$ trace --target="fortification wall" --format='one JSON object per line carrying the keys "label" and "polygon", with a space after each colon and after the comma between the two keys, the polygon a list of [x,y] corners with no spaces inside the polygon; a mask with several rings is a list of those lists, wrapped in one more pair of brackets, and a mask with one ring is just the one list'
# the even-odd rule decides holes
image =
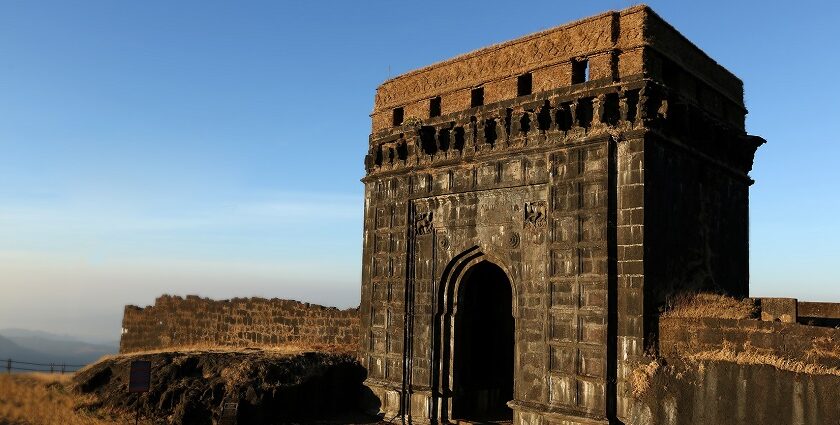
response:
{"label": "fortification wall", "polygon": [[[662,317],[659,323],[659,358],[646,365],[640,365],[634,372],[634,396],[638,402],[633,404],[631,417],[623,419],[636,425],[651,424],[840,424],[840,406],[835,399],[840,383],[840,329],[826,326],[809,326],[796,322],[796,316],[790,314],[790,307],[796,310],[796,299],[761,299],[761,318],[731,319],[704,317]],[[821,311],[834,314],[840,306],[826,303],[801,303],[809,313],[819,306]],[[789,311],[777,315],[786,305]]]}
{"label": "fortification wall", "polygon": [[770,365],[747,365],[724,361],[707,361],[689,362],[677,359],[662,368],[650,379],[648,391],[640,397],[641,403],[634,404],[631,418],[623,418],[626,423],[636,425],[741,425],[750,424],[761,425],[770,424],[823,425],[840,423],[840,405],[837,401],[837,389],[840,384],[840,377],[833,375],[800,373],[779,369]]}
{"label": "fortification wall", "polygon": [[144,308],[130,305],[125,307],[120,345],[120,353],[193,346],[275,347],[293,346],[305,349],[332,348],[357,350],[359,338],[359,318],[358,309],[340,309],[283,299],[239,298],[219,301],[193,296],[182,297],[165,295],[156,299],[155,304]]}
{"label": "fortification wall", "polygon": [[683,318],[666,318],[661,319],[659,325],[659,335],[660,353],[667,358],[727,358],[744,362],[776,361],[781,359],[791,365],[795,363],[804,368],[828,370],[835,367],[840,379],[840,329],[774,321],[764,321],[755,319]]}

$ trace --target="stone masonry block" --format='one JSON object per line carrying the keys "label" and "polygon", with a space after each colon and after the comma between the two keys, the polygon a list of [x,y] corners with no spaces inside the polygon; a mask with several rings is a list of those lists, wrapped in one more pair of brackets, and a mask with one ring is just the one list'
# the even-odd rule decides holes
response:
{"label": "stone masonry block", "polygon": [[612,52],[606,52],[597,55],[593,55],[588,58],[590,70],[590,79],[593,80],[606,79],[613,80],[613,56]]}
{"label": "stone masonry block", "polygon": [[569,61],[534,70],[532,73],[533,77],[533,86],[534,92],[538,92],[545,91],[559,87],[565,87],[571,85],[572,77],[572,65]]}
{"label": "stone masonry block", "polygon": [[761,319],[765,321],[780,321],[784,323],[796,323],[798,315],[797,313],[798,305],[797,299],[791,298],[760,298],[761,315]]}

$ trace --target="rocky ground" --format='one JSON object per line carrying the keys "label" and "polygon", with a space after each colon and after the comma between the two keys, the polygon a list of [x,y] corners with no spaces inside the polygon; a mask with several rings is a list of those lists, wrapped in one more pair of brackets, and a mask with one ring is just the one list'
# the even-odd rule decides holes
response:
{"label": "rocky ground", "polygon": [[[236,424],[320,423],[377,423],[377,418],[364,415],[359,407],[366,396],[362,383],[365,377],[365,370],[351,354],[311,352],[292,354],[257,350],[219,351],[208,350],[200,352],[168,352],[126,355],[105,359],[79,372],[73,379],[75,389],[82,394],[93,396],[87,406],[81,407],[87,410],[140,411],[141,422],[159,424],[211,424],[221,422],[223,405],[237,402]],[[133,395],[127,391],[130,364],[132,360],[148,360],[152,362],[151,391]]]}

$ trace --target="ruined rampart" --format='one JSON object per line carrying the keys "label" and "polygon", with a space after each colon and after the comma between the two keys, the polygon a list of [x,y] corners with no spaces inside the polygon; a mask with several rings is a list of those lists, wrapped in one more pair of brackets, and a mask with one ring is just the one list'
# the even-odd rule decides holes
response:
{"label": "ruined rampart", "polygon": [[193,296],[182,297],[165,295],[156,299],[155,304],[144,308],[129,305],[125,307],[120,345],[120,353],[183,347],[220,346],[243,347],[295,347],[304,349],[332,348],[354,350],[358,347],[359,323],[358,309],[339,309],[284,299],[239,298],[219,301]]}
{"label": "ruined rampart", "polygon": [[669,316],[662,317],[659,322],[659,358],[646,365],[641,365],[633,372],[634,392],[640,403],[634,404],[629,422],[636,424],[840,424],[840,404],[836,402],[837,389],[840,384],[840,328],[836,327],[840,314],[840,304],[799,302],[795,299],[757,299],[755,316],[742,318]]}
{"label": "ruined rampart", "polygon": [[777,364],[784,368],[791,368],[795,370],[811,370],[832,371],[840,378],[840,330],[835,328],[803,325],[795,323],[772,322],[753,319],[683,318],[664,318],[659,322],[660,338],[660,354],[667,358],[686,358],[733,361],[745,364]]}

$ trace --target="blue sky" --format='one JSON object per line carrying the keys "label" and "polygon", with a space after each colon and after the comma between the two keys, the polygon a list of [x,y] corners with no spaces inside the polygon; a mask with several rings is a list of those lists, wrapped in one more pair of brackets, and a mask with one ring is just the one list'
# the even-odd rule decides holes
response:
{"label": "blue sky", "polygon": [[[0,7],[0,327],[24,327],[99,339],[117,339],[123,304],[149,305],[159,293],[198,294],[218,298],[253,295],[290,298],[341,306],[357,305],[359,298],[363,162],[375,87],[386,78],[461,53],[611,9],[627,8],[629,1],[533,1],[522,7],[510,2],[408,2],[146,1],[6,1]],[[833,1],[780,2],[778,7],[760,1],[650,2],[655,10],[719,62],[744,80],[748,110],[747,130],[769,140],[757,155],[751,199],[751,270],[753,295],[840,301],[835,264],[840,256],[840,227],[837,223],[840,139],[837,83],[840,5]]]}

